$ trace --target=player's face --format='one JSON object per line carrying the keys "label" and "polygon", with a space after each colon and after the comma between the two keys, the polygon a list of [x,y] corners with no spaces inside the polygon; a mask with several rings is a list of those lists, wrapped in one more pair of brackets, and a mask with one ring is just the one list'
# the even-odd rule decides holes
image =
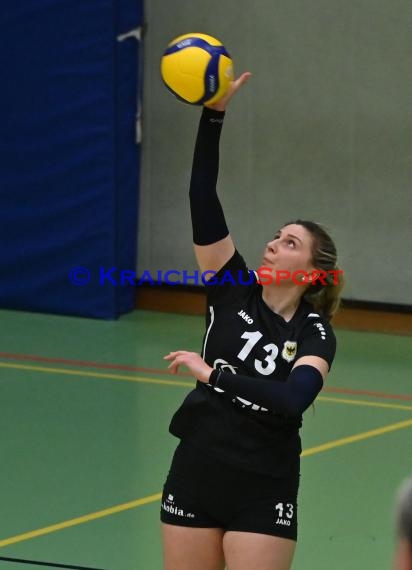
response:
{"label": "player's face", "polygon": [[305,271],[310,274],[314,269],[312,262],[312,254],[311,250],[312,244],[312,236],[303,226],[296,224],[291,224],[282,228],[277,232],[272,240],[267,243],[261,265],[269,268],[273,271],[289,271],[292,276],[297,271]]}

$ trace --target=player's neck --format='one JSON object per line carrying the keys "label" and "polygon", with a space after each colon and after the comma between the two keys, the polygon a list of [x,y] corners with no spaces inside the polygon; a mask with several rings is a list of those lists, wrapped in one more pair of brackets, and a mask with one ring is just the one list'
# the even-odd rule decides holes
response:
{"label": "player's neck", "polygon": [[279,315],[287,322],[292,319],[300,303],[302,293],[301,289],[290,288],[286,289],[282,287],[276,287],[265,286],[262,291],[262,298],[266,305],[275,313]]}

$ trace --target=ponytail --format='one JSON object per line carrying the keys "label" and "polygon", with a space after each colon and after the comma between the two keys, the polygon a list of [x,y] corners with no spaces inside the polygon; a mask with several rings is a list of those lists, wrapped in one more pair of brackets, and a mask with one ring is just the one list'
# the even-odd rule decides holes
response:
{"label": "ponytail", "polygon": [[[305,300],[312,304],[316,312],[322,313],[329,321],[336,314],[339,308],[341,300],[341,293],[344,286],[344,280],[343,273],[328,273],[325,279],[326,285],[319,285],[310,286],[304,296]],[[339,270],[336,266],[334,270]]]}

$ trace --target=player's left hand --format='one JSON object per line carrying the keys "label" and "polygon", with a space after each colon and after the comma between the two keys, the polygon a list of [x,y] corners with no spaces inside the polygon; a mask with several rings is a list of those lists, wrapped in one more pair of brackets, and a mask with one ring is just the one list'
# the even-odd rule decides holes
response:
{"label": "player's left hand", "polygon": [[205,363],[205,362],[198,353],[181,350],[177,351],[171,352],[163,358],[171,363],[168,367],[172,374],[177,374],[180,365],[186,366],[195,377],[201,382],[208,383],[210,375],[213,370],[214,369]]}

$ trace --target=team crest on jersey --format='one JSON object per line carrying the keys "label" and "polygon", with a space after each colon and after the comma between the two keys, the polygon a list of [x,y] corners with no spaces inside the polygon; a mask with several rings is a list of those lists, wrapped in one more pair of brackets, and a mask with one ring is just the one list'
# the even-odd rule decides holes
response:
{"label": "team crest on jersey", "polygon": [[289,362],[293,361],[296,355],[297,351],[297,342],[295,341],[285,341],[282,352],[282,358]]}

